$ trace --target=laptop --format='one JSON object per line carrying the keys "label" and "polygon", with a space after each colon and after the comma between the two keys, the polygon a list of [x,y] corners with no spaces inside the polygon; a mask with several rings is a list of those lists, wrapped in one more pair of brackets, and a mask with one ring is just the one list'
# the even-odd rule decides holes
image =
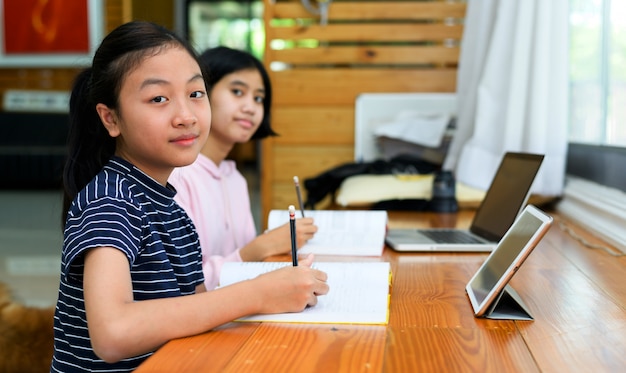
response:
{"label": "laptop", "polygon": [[512,287],[508,283],[551,226],[553,219],[542,211],[531,205],[527,205],[513,224],[467,284],[465,289],[476,317],[483,317],[497,319],[533,320],[527,307]]}
{"label": "laptop", "polygon": [[545,155],[527,153],[507,152],[503,157],[489,188],[477,210],[469,229],[445,228],[401,229],[392,229],[388,230],[385,240],[388,246],[397,251],[404,252],[440,251],[451,252],[489,252],[493,250],[525,206],[529,196],[531,187]]}

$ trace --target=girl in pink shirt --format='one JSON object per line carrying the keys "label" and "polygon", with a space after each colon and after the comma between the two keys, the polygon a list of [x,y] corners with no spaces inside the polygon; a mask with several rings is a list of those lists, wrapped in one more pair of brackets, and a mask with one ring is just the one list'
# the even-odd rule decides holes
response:
{"label": "girl in pink shirt", "polygon": [[[290,252],[290,237],[288,224],[257,236],[250,205],[247,183],[242,174],[237,170],[235,161],[225,159],[236,143],[241,143],[276,135],[270,126],[271,84],[267,73],[262,63],[249,53],[224,47],[217,47],[207,50],[199,58],[208,71],[209,99],[212,111],[211,127],[209,137],[196,161],[190,165],[176,170],[168,180],[178,190],[175,199],[191,218],[198,232],[203,256],[203,266],[206,289],[213,289],[217,284],[222,264],[227,261],[260,261],[270,256]],[[300,218],[296,222],[298,247],[313,237],[317,229],[312,218]]]}

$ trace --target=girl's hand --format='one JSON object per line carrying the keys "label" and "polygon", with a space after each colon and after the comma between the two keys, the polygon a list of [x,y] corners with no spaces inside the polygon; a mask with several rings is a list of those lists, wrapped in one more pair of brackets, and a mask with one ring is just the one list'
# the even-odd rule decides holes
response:
{"label": "girl's hand", "polygon": [[[257,237],[251,242],[239,251],[243,261],[261,261],[270,256],[290,253],[291,247],[291,239],[289,222],[279,227],[269,231]],[[300,218],[296,220],[296,233],[297,247],[300,248],[306,244],[306,242],[313,238],[318,229],[314,222],[313,218]]]}
{"label": "girl's hand", "polygon": [[[296,230],[297,248],[300,248],[306,244],[309,240],[313,238],[318,229],[314,222],[313,218],[300,218],[296,220]],[[287,223],[266,233],[267,234],[274,236],[277,242],[283,241],[285,242],[281,242],[281,246],[285,247],[284,253],[289,252],[291,248],[291,240],[289,223]]]}
{"label": "girl's hand", "polygon": [[265,299],[259,313],[272,313],[299,312],[303,310],[308,306],[312,306],[316,305],[318,296],[327,294],[329,290],[326,273],[311,267],[314,255],[310,254],[300,262],[297,267],[289,266],[261,275],[251,281],[258,281],[258,288],[265,293],[261,298]]}

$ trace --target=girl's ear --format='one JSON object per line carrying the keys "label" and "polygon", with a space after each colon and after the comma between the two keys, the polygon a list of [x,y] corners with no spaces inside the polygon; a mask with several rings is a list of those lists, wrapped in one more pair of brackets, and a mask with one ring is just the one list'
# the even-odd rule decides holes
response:
{"label": "girl's ear", "polygon": [[110,136],[114,138],[120,135],[121,132],[118,123],[118,119],[115,111],[109,108],[105,105],[99,102],[96,106],[96,110],[105,128],[108,132]]}

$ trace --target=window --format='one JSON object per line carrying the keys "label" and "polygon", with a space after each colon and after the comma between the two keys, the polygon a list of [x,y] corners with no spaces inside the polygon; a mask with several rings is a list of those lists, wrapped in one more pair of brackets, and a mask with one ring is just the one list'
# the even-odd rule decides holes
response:
{"label": "window", "polygon": [[262,61],[264,46],[263,1],[259,0],[226,1],[220,0],[188,0],[186,9],[187,25],[186,33],[190,42],[200,53],[206,49],[222,45],[237,49],[249,51]]}
{"label": "window", "polygon": [[626,73],[626,20],[623,16],[626,12],[626,0],[570,0],[570,116],[569,145],[566,171],[569,176],[565,189],[564,197],[558,206],[559,213],[582,225],[626,254],[626,232],[623,228],[626,223],[622,208],[626,202],[626,175],[623,171],[626,160]]}
{"label": "window", "polygon": [[626,147],[626,73],[626,1],[622,0],[570,0],[570,131],[570,142]]}

